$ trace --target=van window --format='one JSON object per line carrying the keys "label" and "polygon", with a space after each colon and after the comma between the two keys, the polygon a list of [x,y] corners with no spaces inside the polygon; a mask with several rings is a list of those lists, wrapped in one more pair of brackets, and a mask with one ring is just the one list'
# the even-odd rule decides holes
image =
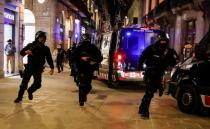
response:
{"label": "van window", "polygon": [[136,69],[136,68],[138,64],[138,59],[144,49],[151,44],[152,44],[156,41],[157,33],[151,30],[144,30],[129,28],[131,29],[123,29],[121,32],[120,37],[120,41],[118,45],[121,52],[123,52],[126,57],[125,61],[132,67],[130,68]]}

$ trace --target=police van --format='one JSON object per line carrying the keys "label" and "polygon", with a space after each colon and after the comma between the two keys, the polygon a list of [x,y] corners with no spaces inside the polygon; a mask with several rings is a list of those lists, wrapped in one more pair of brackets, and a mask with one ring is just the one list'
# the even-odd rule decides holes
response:
{"label": "police van", "polygon": [[171,75],[171,80],[169,83],[169,91],[173,97],[177,99],[177,103],[179,108],[182,112],[189,113],[194,114],[192,113],[197,113],[205,111],[208,111],[210,108],[210,29],[208,32],[195,48],[195,53],[192,57],[187,59],[182,63],[177,64],[177,66],[172,70]]}
{"label": "police van", "polygon": [[99,49],[100,49],[103,56],[103,60],[99,69],[97,76],[99,79],[103,79],[108,81],[110,85],[108,86],[114,86],[111,84],[118,84],[121,82],[143,82],[143,71],[139,70],[138,67],[138,61],[139,57],[144,49],[155,42],[157,35],[162,31],[146,28],[122,28],[120,31],[103,33],[101,42],[99,42]]}

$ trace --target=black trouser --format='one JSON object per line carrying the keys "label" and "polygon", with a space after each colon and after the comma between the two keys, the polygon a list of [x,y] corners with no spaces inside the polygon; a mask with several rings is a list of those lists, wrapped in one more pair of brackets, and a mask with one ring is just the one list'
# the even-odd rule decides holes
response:
{"label": "black trouser", "polygon": [[63,71],[63,66],[64,68],[63,64],[63,61],[61,60],[57,60],[56,64],[58,71],[59,72]]}
{"label": "black trouser", "polygon": [[19,100],[20,98],[21,100],[24,94],[25,90],[27,90],[28,84],[30,80],[31,76],[33,76],[34,80],[34,81],[30,88],[28,88],[28,93],[32,94],[34,92],[41,87],[41,81],[43,69],[41,68],[36,68],[28,66],[26,66],[24,72],[23,78],[21,83],[18,95]]}
{"label": "black trouser", "polygon": [[140,113],[144,114],[149,113],[149,108],[152,97],[153,99],[154,93],[158,90],[156,89],[160,89],[161,86],[162,88],[161,80],[161,76],[159,72],[155,71],[151,70],[153,71],[146,71],[145,74],[145,80],[146,88],[145,95],[143,97],[141,104],[139,108],[139,113]]}
{"label": "black trouser", "polygon": [[93,74],[91,73],[79,73],[78,75],[79,89],[79,102],[86,102],[88,93],[91,91],[92,87],[91,85],[92,79]]}

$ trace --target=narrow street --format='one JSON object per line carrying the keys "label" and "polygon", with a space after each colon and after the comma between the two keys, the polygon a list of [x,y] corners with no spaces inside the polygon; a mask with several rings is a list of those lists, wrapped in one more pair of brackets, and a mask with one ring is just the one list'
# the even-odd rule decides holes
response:
{"label": "narrow street", "polygon": [[152,101],[150,111],[151,112],[149,120],[144,120],[137,114],[140,99],[143,96],[144,90],[138,89],[132,90],[132,88],[117,88],[113,89],[107,88],[106,84],[100,81],[94,80],[93,83],[93,88],[91,94],[89,94],[87,103],[81,108],[78,103],[78,90],[72,79],[69,75],[69,72],[66,68],[64,73],[58,73],[55,70],[55,74],[51,76],[47,74],[47,70],[45,71],[42,84],[42,88],[35,93],[33,101],[29,101],[26,92],[22,103],[18,104],[12,103],[16,97],[21,80],[18,75],[10,78],[0,78],[0,128],[3,129],[209,129],[210,127],[209,120],[210,122],[210,117],[185,114],[179,111],[175,100],[170,96],[159,97],[157,93]]}

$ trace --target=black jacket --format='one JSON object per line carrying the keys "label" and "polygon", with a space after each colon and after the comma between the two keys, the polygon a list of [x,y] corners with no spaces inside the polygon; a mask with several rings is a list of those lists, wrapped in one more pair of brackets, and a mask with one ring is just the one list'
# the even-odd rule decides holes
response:
{"label": "black jacket", "polygon": [[158,44],[155,44],[148,46],[142,53],[139,59],[139,68],[142,69],[143,69],[143,64],[145,63],[147,67],[147,69],[151,69],[156,71],[161,75],[163,75],[166,68],[170,66],[173,67],[176,63],[176,53],[174,49],[166,48],[161,48]]}
{"label": "black jacket", "polygon": [[[98,68],[100,63],[101,62],[103,58],[100,51],[99,50],[95,45],[91,44],[90,43],[89,41],[85,41],[81,43],[82,44],[78,46],[75,50],[72,56],[72,61],[76,63],[76,68],[77,66],[78,71],[83,73],[92,72]],[[81,60],[81,56],[82,58],[83,56],[87,56],[89,57],[89,61],[85,62],[86,61]],[[92,65],[89,63],[92,61],[98,62],[96,64]]]}
{"label": "black jacket", "polygon": [[59,47],[57,54],[57,62],[63,62],[64,60],[65,53],[64,49],[60,48]]}
{"label": "black jacket", "polygon": [[32,55],[28,55],[28,64],[27,64],[28,66],[40,69],[43,69],[45,63],[45,59],[46,59],[48,64],[49,64],[51,69],[54,69],[54,66],[51,54],[49,47],[48,47],[43,44],[37,42],[37,41],[33,41],[35,42],[29,44],[20,51],[20,55],[23,56],[27,55],[25,53],[26,50],[30,50],[32,51]]}

